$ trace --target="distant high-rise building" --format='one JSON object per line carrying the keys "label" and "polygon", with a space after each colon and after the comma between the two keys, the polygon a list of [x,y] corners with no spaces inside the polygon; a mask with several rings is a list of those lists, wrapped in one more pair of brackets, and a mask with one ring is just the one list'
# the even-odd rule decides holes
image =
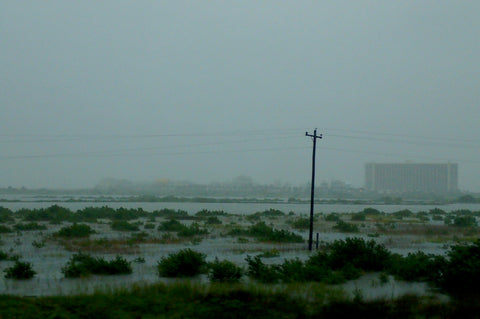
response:
{"label": "distant high-rise building", "polygon": [[411,192],[445,193],[457,191],[458,187],[458,164],[454,163],[439,164],[423,163],[367,163],[365,166],[365,183],[366,189],[373,191],[398,193]]}

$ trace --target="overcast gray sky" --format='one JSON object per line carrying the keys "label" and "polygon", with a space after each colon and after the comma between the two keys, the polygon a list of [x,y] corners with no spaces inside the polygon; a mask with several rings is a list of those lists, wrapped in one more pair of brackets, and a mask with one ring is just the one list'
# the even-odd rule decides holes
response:
{"label": "overcast gray sky", "polygon": [[459,164],[459,187],[480,192],[480,1],[190,1],[7,1],[0,2],[0,187],[91,187],[104,177],[126,178],[135,181],[151,181],[162,178],[197,182],[226,181],[240,175],[250,176],[258,183],[285,182],[302,185],[310,179],[312,141],[304,131],[324,133],[317,150],[317,181],[342,180],[357,186],[363,186],[365,162],[455,162]]}

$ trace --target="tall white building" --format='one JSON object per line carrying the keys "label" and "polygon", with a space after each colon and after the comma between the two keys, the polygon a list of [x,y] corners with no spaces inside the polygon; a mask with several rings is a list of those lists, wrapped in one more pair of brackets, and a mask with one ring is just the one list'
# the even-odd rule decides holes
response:
{"label": "tall white building", "polygon": [[416,192],[443,193],[454,192],[458,190],[458,164],[454,163],[439,164],[429,163],[367,163],[365,166],[365,185],[366,189],[373,191],[392,193],[405,192]]}

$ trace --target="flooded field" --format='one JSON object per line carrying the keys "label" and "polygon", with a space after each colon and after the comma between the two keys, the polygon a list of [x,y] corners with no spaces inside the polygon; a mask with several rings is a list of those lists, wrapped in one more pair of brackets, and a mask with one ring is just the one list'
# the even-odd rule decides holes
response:
{"label": "flooded field", "polygon": [[[18,280],[3,278],[3,271],[14,264],[13,260],[0,260],[0,293],[27,296],[77,294],[137,285],[146,285],[161,281],[168,282],[176,279],[158,277],[157,264],[161,258],[187,247],[205,254],[207,261],[227,259],[246,269],[246,257],[264,254],[264,263],[271,264],[281,263],[286,259],[306,260],[312,253],[307,250],[308,228],[307,215],[290,210],[279,211],[270,207],[262,213],[246,214],[247,209],[222,212],[210,219],[195,214],[205,207],[200,204],[199,209],[173,219],[187,227],[197,225],[205,234],[183,237],[171,231],[162,230],[161,226],[173,218],[147,215],[127,221],[136,226],[137,230],[114,230],[110,219],[99,219],[93,222],[82,222],[90,227],[95,233],[83,238],[63,238],[56,235],[63,228],[73,225],[69,220],[56,223],[49,221],[35,222],[39,229],[19,230],[14,226],[27,223],[18,216],[1,224],[14,231],[1,233],[0,250],[23,261],[30,262],[37,275],[29,280]],[[448,224],[447,219],[453,220],[455,213],[440,210],[427,212],[435,208],[424,208],[425,214],[407,210],[404,206],[400,210],[377,214],[376,209],[369,211],[362,208],[343,207],[329,212],[315,214],[314,241],[318,232],[320,248],[326,243],[350,237],[360,237],[384,245],[389,251],[403,255],[420,250],[429,254],[445,254],[451,244],[461,241],[470,241],[479,236],[476,227],[455,227]],[[133,274],[108,276],[91,275],[85,278],[65,278],[62,269],[73,255],[80,251],[110,260],[120,255],[132,264]],[[408,283],[396,281],[390,276],[387,280],[379,280],[379,274],[372,273],[338,287],[352,293],[362,289],[367,297],[391,297],[407,293],[430,294],[425,283]],[[232,229],[242,229],[261,222],[274,229],[284,230],[301,236],[305,241],[297,243],[284,243],[261,240],[247,236],[232,235]],[[203,275],[193,280],[208,281],[207,277]],[[245,275],[243,281],[250,280]],[[249,210],[259,208],[255,206]]]}

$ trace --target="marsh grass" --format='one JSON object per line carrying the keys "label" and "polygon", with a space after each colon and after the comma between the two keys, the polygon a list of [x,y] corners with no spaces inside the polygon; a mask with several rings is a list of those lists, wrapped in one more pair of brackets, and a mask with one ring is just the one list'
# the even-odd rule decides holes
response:
{"label": "marsh grass", "polygon": [[454,300],[445,303],[434,298],[409,295],[394,299],[385,299],[367,300],[351,297],[341,290],[318,284],[263,285],[259,284],[234,284],[216,283],[207,285],[185,281],[172,284],[161,283],[147,286],[141,285],[125,288],[99,290],[91,294],[81,294],[70,296],[27,298],[23,297],[3,296],[0,300],[0,317],[5,318],[155,318],[304,318],[458,318],[474,317],[480,312],[480,304],[471,300]]}

